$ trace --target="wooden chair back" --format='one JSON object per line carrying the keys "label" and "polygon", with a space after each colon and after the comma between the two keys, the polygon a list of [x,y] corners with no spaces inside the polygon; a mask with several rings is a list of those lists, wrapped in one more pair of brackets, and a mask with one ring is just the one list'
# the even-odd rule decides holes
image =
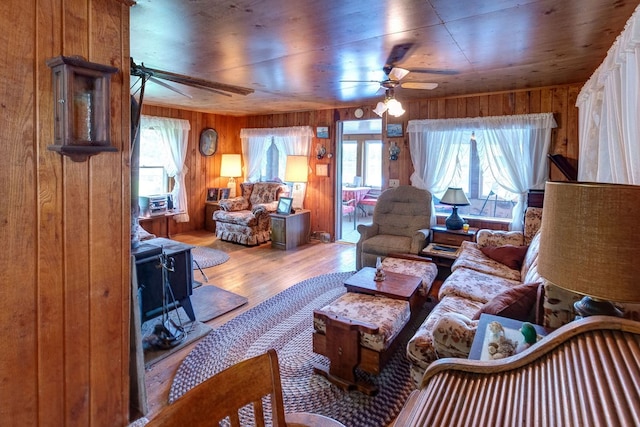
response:
{"label": "wooden chair back", "polygon": [[248,424],[247,420],[240,421],[239,409],[247,405],[252,405],[256,426],[261,427],[265,426],[266,409],[262,397],[270,397],[272,425],[276,427],[286,426],[281,381],[278,361],[276,351],[271,349],[263,354],[240,362],[213,376],[187,392],[173,403],[165,408],[147,424],[147,427],[174,426],[218,426],[220,421],[228,417],[232,427],[238,427]]}

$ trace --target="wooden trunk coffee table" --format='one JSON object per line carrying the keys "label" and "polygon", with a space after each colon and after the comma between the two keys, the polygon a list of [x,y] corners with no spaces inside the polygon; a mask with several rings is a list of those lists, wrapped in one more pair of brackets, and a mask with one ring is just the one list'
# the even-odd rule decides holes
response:
{"label": "wooden trunk coffee table", "polygon": [[416,314],[420,309],[423,302],[419,296],[418,290],[422,282],[420,277],[385,271],[385,279],[382,281],[374,281],[376,269],[371,267],[364,267],[346,280],[344,284],[348,292],[355,292],[373,295],[381,295],[389,298],[400,299],[408,301],[410,305],[412,316]]}

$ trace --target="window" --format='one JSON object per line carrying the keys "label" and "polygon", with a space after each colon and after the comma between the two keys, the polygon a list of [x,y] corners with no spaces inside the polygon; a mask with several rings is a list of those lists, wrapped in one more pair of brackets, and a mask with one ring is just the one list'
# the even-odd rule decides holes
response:
{"label": "window", "polygon": [[270,181],[276,178],[283,179],[284,177],[279,175],[279,164],[280,152],[275,143],[272,136],[269,147],[266,153],[261,162],[261,172],[260,181]]}
{"label": "window", "polygon": [[169,154],[165,145],[156,130],[142,128],[140,136],[139,184],[139,196],[147,196],[161,194],[165,194],[169,192],[170,181],[166,172],[165,166],[167,163],[166,158]]}
{"label": "window", "polygon": [[382,168],[382,151],[383,145],[381,140],[365,140],[364,147],[364,155],[363,168],[364,172],[363,177],[364,185],[376,188],[381,188],[382,184],[382,178],[381,174]]}
{"label": "window", "polygon": [[[513,208],[517,200],[517,195],[503,189],[499,186],[488,167],[483,168],[479,157],[475,139],[471,137],[469,141],[463,142],[459,154],[454,179],[448,186],[462,188],[470,202],[470,206],[463,206],[458,208],[460,214],[470,216],[500,218],[511,218]],[[451,206],[439,204],[439,200],[435,199],[436,205],[436,212],[447,215],[451,213]]]}

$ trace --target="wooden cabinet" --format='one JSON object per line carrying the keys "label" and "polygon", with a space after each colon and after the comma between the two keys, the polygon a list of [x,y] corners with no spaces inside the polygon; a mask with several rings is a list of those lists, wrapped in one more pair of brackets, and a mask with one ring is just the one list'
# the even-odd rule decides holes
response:
{"label": "wooden cabinet", "polygon": [[287,250],[308,243],[310,230],[310,211],[302,209],[288,215],[278,214],[271,214],[271,235],[272,247],[278,249]]}
{"label": "wooden cabinet", "polygon": [[205,203],[205,229],[215,234],[216,230],[216,223],[213,219],[213,213],[218,210],[220,210],[220,205],[216,202],[210,201]]}

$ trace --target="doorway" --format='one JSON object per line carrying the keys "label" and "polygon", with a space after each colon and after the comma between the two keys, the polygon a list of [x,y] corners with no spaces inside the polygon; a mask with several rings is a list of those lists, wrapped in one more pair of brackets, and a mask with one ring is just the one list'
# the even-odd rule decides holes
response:
{"label": "doorway", "polygon": [[365,197],[378,195],[381,190],[383,180],[382,173],[382,156],[383,148],[381,119],[346,121],[338,123],[338,172],[336,182],[337,189],[336,194],[342,197],[336,197],[336,240],[356,244],[360,236],[356,229],[358,224],[371,224],[372,218],[373,206],[360,203]]}

